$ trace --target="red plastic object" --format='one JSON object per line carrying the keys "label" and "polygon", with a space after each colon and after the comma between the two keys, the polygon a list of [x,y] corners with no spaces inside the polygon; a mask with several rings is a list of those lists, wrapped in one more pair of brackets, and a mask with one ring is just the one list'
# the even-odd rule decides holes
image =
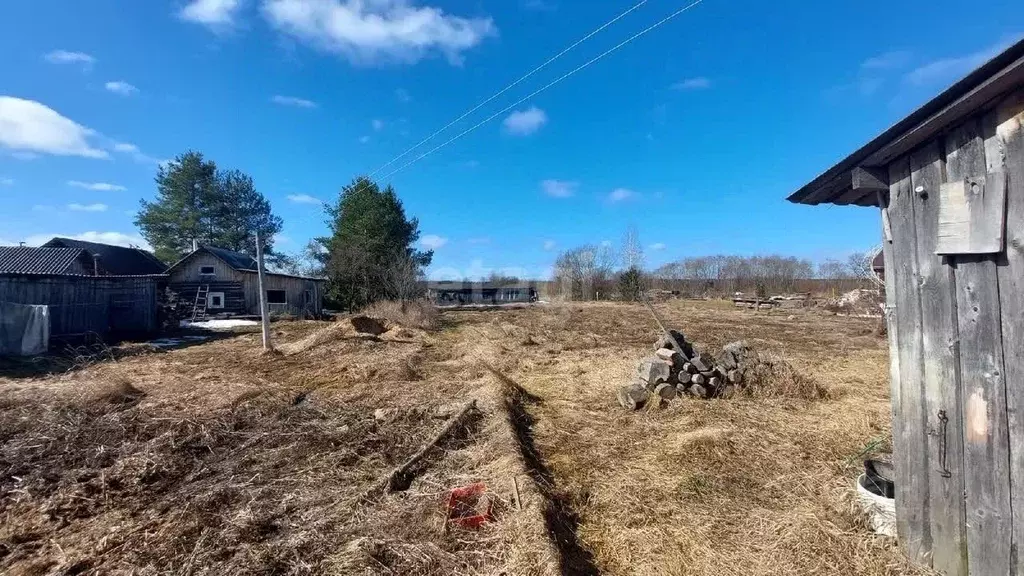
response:
{"label": "red plastic object", "polygon": [[492,504],[490,497],[486,494],[486,486],[483,482],[452,489],[449,495],[447,506],[447,515],[448,521],[466,528],[477,528],[491,520]]}

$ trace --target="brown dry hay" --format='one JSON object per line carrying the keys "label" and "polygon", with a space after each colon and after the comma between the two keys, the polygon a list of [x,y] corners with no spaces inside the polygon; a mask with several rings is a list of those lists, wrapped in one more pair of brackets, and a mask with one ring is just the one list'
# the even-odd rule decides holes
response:
{"label": "brown dry hay", "polygon": [[386,320],[392,323],[422,330],[432,331],[439,329],[442,325],[440,313],[434,304],[426,300],[416,300],[403,302],[393,301],[382,301],[373,303],[359,312],[372,317]]}
{"label": "brown dry hay", "polygon": [[[859,453],[874,441],[888,442],[889,418],[885,340],[860,335],[866,321],[804,314],[794,318],[739,310],[717,303],[675,302],[657,305],[668,321],[708,350],[741,338],[815,379],[835,394],[813,402],[784,395],[706,401],[677,400],[654,412],[627,413],[617,406],[613,393],[658,336],[639,305],[572,304],[516,310],[446,312],[445,330],[390,339],[332,338],[290,355],[261,355],[258,334],[247,334],[182,349],[93,364],[63,376],[0,378],[0,571],[14,574],[84,570],[96,573],[479,574],[554,575],[564,573],[645,574],[917,574],[890,544],[869,534],[849,495]],[[412,454],[445,423],[445,413],[475,397],[484,417],[470,435],[439,452],[408,490],[359,505],[364,491]],[[478,530],[442,530],[443,503],[450,487],[484,481],[496,502],[496,522]],[[275,344],[284,349],[332,325],[315,322],[274,323]],[[512,479],[518,478],[523,510],[511,507]],[[134,403],[96,402],[96,397],[123,398],[127,390]],[[589,563],[567,562],[567,553],[593,556]],[[551,533],[576,542],[558,546]],[[373,417],[377,408],[387,408],[386,420]],[[116,387],[125,381],[143,394]]]}
{"label": "brown dry hay", "polygon": [[[406,493],[397,493],[372,506],[356,506],[359,494],[418,449],[420,443],[445,421],[432,416],[431,408],[444,406],[466,390],[466,383],[443,378],[415,388],[391,377],[390,359],[404,372],[417,362],[428,364],[423,379],[435,379],[421,345],[372,341],[335,341],[294,356],[263,356],[256,335],[247,335],[199,346],[93,366],[67,376],[34,382],[0,379],[0,515],[0,572],[66,571],[159,573],[169,571],[226,573],[382,573],[465,574],[491,571],[502,548],[494,529],[445,535],[438,526],[446,488],[482,479],[506,490],[507,469],[494,478],[474,471],[495,464],[493,453],[472,454],[473,439],[447,448]],[[324,325],[279,322],[274,329],[279,343],[298,341]],[[385,542],[384,552],[351,554],[349,543],[362,538]],[[395,410],[384,424],[377,421],[372,412],[382,405]],[[111,401],[135,395],[131,386],[146,393],[132,405]]]}
{"label": "brown dry hay", "polygon": [[[482,324],[475,313],[459,312],[454,319],[467,333],[463,350],[485,352],[501,371],[539,401],[530,404],[533,443],[580,520],[577,532],[581,546],[592,552],[598,569],[605,574],[907,574],[923,572],[909,565],[890,542],[870,535],[848,497],[859,463],[852,459],[870,442],[888,436],[887,361],[883,340],[859,337],[865,321],[805,315],[793,318],[680,301],[659,306],[671,325],[678,326],[702,348],[715,349],[732,340],[745,339],[773,359],[785,355],[786,362],[767,366],[769,379],[754,395],[728,400],[678,400],[655,412],[628,413],[616,405],[613,390],[633,373],[637,357],[648,354],[658,330],[640,307],[608,304],[569,304],[528,314],[497,313]],[[509,322],[545,341],[542,346],[521,346],[510,336]],[[801,381],[801,373],[814,373],[816,382]]]}
{"label": "brown dry hay", "polygon": [[822,384],[812,377],[807,376],[797,370],[787,361],[775,355],[770,355],[766,357],[762,357],[752,366],[744,371],[744,380],[741,389],[743,394],[755,398],[785,397],[812,400],[828,399],[835,396],[828,386]]}

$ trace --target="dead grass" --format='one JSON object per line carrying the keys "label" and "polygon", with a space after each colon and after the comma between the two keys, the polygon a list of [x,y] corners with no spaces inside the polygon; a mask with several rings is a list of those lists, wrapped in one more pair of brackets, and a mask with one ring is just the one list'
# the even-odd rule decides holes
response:
{"label": "dead grass", "polygon": [[392,323],[411,328],[430,331],[439,329],[441,325],[441,318],[440,313],[434,304],[425,300],[416,300],[403,302],[393,301],[382,301],[374,303],[363,309],[361,313],[374,318],[384,319]]}
{"label": "dead grass", "polygon": [[744,385],[741,389],[743,394],[752,398],[762,399],[774,397],[784,397],[811,400],[820,400],[834,397],[835,393],[815,378],[802,373],[796,369],[787,361],[773,354],[762,358],[744,373]]}
{"label": "dead grass", "polygon": [[[775,361],[752,393],[729,400],[676,400],[662,410],[628,414],[613,398],[658,335],[641,306],[571,303],[518,310],[446,312],[443,329],[427,332],[418,321],[387,319],[402,325],[376,338],[353,337],[322,321],[275,323],[274,339],[283,354],[262,355],[255,333],[163,353],[148,353],[91,364],[71,373],[42,377],[0,373],[0,570],[12,574],[77,573],[112,574],[506,574],[546,576],[560,574],[918,574],[888,542],[870,535],[849,496],[860,453],[889,440],[889,415],[885,342],[863,333],[870,320],[797,314],[792,319],[701,302],[673,302],[658,306],[668,321],[708,350],[742,338]],[[482,418],[431,456],[405,489],[366,502],[362,496],[437,433],[457,406],[476,398]],[[443,530],[444,502],[449,488],[484,481],[495,502],[495,522],[479,530]],[[514,485],[519,486],[521,510],[514,503]]]}

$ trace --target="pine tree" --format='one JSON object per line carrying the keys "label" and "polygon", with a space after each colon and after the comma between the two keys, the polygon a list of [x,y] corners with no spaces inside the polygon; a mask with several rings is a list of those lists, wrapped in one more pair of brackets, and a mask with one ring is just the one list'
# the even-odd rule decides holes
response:
{"label": "pine tree", "polygon": [[419,238],[418,220],[407,218],[402,203],[391,186],[382,190],[375,182],[360,176],[342,190],[336,203],[326,207],[331,237],[318,239],[327,250],[320,256],[329,279],[329,296],[339,305],[351,310],[359,308],[376,300],[408,297],[410,285],[418,280],[424,268],[431,263],[433,251],[418,251],[413,246]]}
{"label": "pine tree", "polygon": [[166,166],[160,165],[156,176],[157,196],[153,203],[143,200],[135,221],[143,236],[154,248],[157,257],[167,262],[174,262],[191,251],[194,242],[255,255],[255,233],[259,230],[269,261],[274,261],[273,236],[281,230],[282,220],[273,214],[269,203],[256,189],[251,177],[237,170],[219,171],[213,161],[205,159],[201,153],[188,150]]}

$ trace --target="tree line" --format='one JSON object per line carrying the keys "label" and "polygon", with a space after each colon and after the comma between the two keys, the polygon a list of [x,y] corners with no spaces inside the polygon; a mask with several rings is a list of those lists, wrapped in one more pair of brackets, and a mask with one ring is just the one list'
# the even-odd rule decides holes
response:
{"label": "tree line", "polygon": [[196,244],[213,246],[256,256],[256,233],[260,237],[268,268],[279,271],[327,278],[327,305],[353,310],[382,299],[408,300],[422,295],[424,271],[431,261],[434,253],[414,248],[420,236],[418,220],[407,216],[401,202],[391,185],[384,188],[362,176],[343,187],[336,198],[324,208],[329,235],[315,238],[300,253],[288,254],[275,249],[275,237],[282,229],[282,219],[273,213],[270,203],[257,189],[251,176],[235,169],[223,169],[199,152],[187,151],[159,168],[156,177],[156,197],[152,202],[143,200],[134,222],[157,256],[169,265],[190,253]]}
{"label": "tree line", "polygon": [[629,228],[625,234],[621,250],[617,252],[611,246],[588,244],[564,251],[557,258],[553,269],[552,290],[558,295],[574,300],[610,299],[637,300],[649,289],[672,290],[691,295],[727,295],[740,292],[765,296],[818,289],[847,289],[871,284],[868,279],[872,273],[868,256],[863,253],[851,254],[846,261],[827,260],[816,266],[809,259],[778,255],[717,255],[689,257],[660,266],[652,271],[645,271],[643,253],[635,228]]}

